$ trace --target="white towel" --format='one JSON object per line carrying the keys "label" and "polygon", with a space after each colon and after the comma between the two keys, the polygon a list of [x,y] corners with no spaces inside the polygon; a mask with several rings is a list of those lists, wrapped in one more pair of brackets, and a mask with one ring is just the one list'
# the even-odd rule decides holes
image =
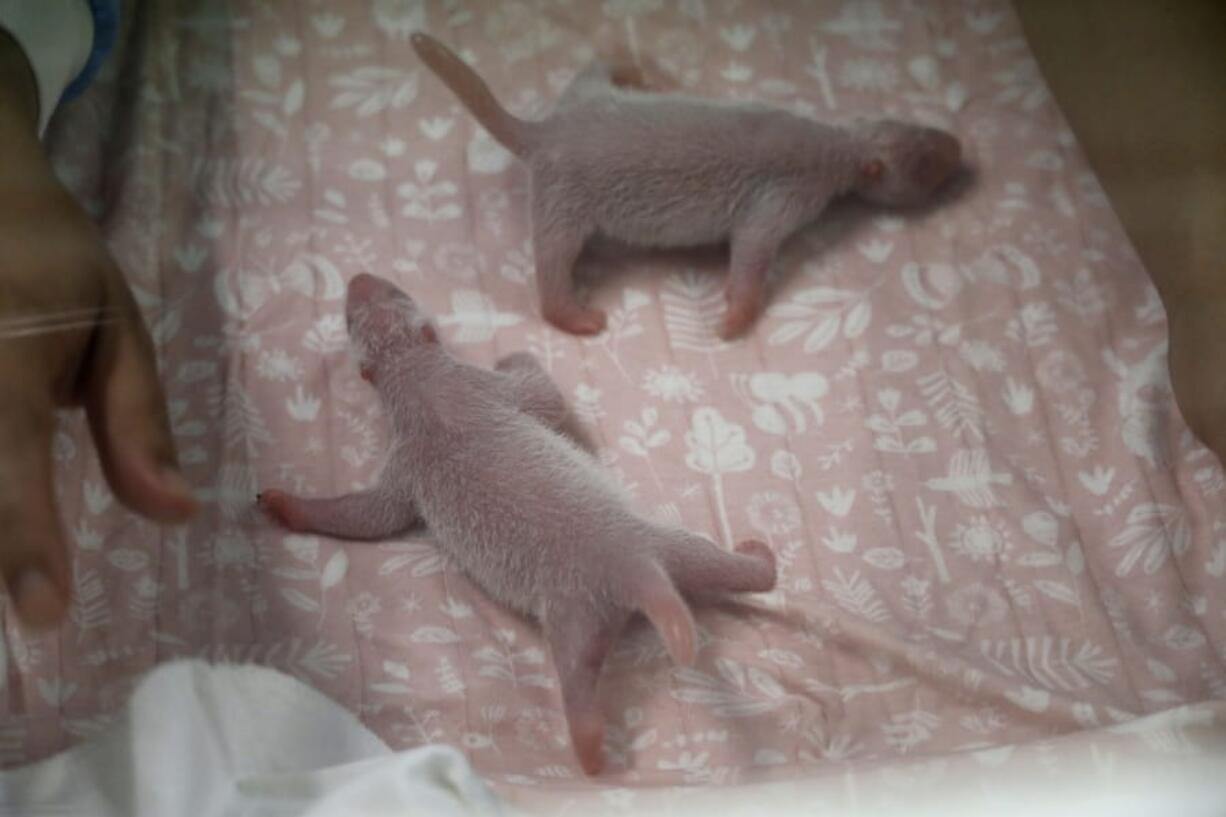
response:
{"label": "white towel", "polygon": [[140,683],[117,723],[95,738],[42,762],[0,774],[0,815],[118,817],[337,817],[355,815],[429,815],[439,817],[504,814],[499,802],[458,751],[448,746],[430,746],[396,754],[345,709],[295,679],[266,668],[185,661],[160,666]]}

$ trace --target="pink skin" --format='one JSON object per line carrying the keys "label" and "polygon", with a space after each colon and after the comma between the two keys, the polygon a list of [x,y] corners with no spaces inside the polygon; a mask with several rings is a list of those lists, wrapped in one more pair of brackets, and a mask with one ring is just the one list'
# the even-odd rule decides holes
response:
{"label": "pink skin", "polygon": [[532,206],[537,282],[543,317],[563,331],[590,335],[604,329],[605,314],[579,303],[573,290],[572,269],[586,242],[597,233],[631,244],[665,248],[731,242],[730,272],[721,335],[728,340],[748,330],[765,304],[765,281],[782,243],[799,228],[817,218],[831,200],[848,192],[889,207],[925,204],[961,167],[960,141],[944,131],[890,120],[878,120],[845,127],[828,125],[762,104],[719,102],[618,86],[615,68],[596,63],[580,74],[560,97],[551,115],[535,123],[513,117],[498,103],[483,80],[444,44],[421,32],[411,40],[418,55],[453,92],[492,136],[528,164],[532,179]]}
{"label": "pink skin", "polygon": [[728,553],[701,536],[658,524],[633,514],[622,491],[572,439],[570,413],[560,392],[534,357],[526,353],[511,354],[489,371],[461,363],[440,344],[434,328],[408,295],[382,279],[361,273],[349,283],[346,312],[349,332],[364,376],[372,383],[390,416],[393,438],[390,457],[377,484],[367,490],[332,499],[306,499],[269,489],[257,499],[271,518],[290,530],[363,540],[390,538],[424,522],[448,557],[492,597],[540,622],[558,671],[573,744],[584,771],[596,775],[603,766],[603,724],[597,700],[597,683],[605,657],[626,621],[636,612],[642,612],[660,633],[674,661],[691,664],[696,651],[694,623],[685,597],[704,600],[732,593],[770,591],[776,580],[775,556],[763,542],[745,541]]}

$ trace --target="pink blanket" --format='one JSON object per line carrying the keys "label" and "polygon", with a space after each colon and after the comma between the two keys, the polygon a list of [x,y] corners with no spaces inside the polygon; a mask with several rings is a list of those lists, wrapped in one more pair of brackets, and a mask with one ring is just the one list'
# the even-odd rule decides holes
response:
{"label": "pink blanket", "polygon": [[[937,3],[606,0],[601,2],[269,2],[242,4],[148,3],[131,15],[126,46],[100,84],[62,115],[52,138],[64,176],[97,213],[143,304],[158,345],[184,462],[205,503],[188,530],[159,530],[120,509],[106,488],[79,417],[66,418],[56,443],[61,504],[72,541],[76,599],[69,626],[55,636],[24,638],[6,610],[0,659],[0,760],[9,764],[44,756],[99,729],[145,670],[171,656],[259,662],[289,671],[355,711],[396,748],[441,740],[461,746],[483,773],[523,783],[576,776],[552,669],[534,629],[499,609],[440,559],[426,536],[366,546],[276,532],[252,511],[254,492],[267,485],[324,495],[365,485],[377,474],[387,439],[378,404],[347,357],[342,308],[345,279],[363,269],[391,276],[437,316],[446,341],[473,363],[526,347],[543,360],[602,446],[601,457],[642,508],[726,542],[754,535],[778,550],[781,578],[777,592],[700,614],[701,652],[695,668],[674,668],[650,629],[630,631],[603,680],[611,779],[623,784],[738,782],[767,767],[777,772],[1020,743],[1226,697],[1223,470],[1188,433],[1168,393],[1163,309],[1033,63],[1012,10],[1001,0]],[[406,37],[421,26],[467,53],[513,111],[539,114],[606,35],[659,63],[680,87],[709,96],[766,100],[828,118],[891,113],[951,128],[979,170],[960,196],[924,215],[842,208],[789,246],[767,314],[746,342],[716,341],[723,260],[637,257],[626,273],[594,283],[593,299],[612,316],[606,333],[583,341],[546,328],[536,309],[524,174],[414,58]]]}

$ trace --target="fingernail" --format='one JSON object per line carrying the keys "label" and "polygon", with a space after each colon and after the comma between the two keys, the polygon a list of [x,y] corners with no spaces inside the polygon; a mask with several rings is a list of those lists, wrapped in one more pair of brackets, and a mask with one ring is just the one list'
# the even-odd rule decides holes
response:
{"label": "fingernail", "polygon": [[47,575],[37,569],[27,569],[19,575],[15,590],[15,598],[18,614],[24,624],[34,629],[48,629],[58,624],[64,612],[64,600]]}

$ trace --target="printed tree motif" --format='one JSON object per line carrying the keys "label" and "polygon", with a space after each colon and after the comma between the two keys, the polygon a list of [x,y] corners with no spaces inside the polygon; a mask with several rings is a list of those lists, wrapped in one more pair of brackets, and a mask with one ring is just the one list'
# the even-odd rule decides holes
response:
{"label": "printed tree motif", "polygon": [[686,463],[689,468],[711,477],[724,540],[730,547],[733,540],[727,513],[723,484],[723,474],[743,472],[753,468],[756,458],[753,450],[747,443],[743,427],[725,420],[716,408],[704,407],[694,412],[690,429],[684,437],[688,447]]}

